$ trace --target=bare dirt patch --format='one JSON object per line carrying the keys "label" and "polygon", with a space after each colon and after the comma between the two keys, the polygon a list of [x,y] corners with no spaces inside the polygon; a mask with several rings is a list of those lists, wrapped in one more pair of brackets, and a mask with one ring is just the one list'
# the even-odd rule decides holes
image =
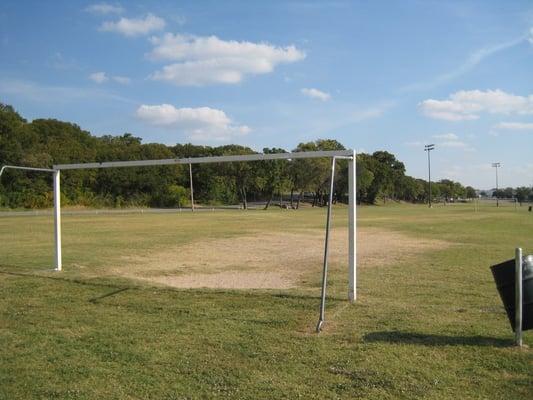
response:
{"label": "bare dirt patch", "polygon": [[[319,273],[322,263],[324,240],[324,231],[317,230],[300,233],[294,232],[277,232],[259,233],[231,238],[212,239],[195,242],[144,255],[122,257],[122,266],[113,268],[112,273],[127,277],[180,288],[274,289],[284,289],[296,287],[305,282],[306,277]],[[358,230],[358,266],[362,268],[402,262],[428,250],[444,248],[450,246],[447,242],[409,237],[401,233],[379,229],[362,228]],[[346,229],[333,229],[330,245],[330,261],[332,268],[345,268],[347,263],[348,234]]]}

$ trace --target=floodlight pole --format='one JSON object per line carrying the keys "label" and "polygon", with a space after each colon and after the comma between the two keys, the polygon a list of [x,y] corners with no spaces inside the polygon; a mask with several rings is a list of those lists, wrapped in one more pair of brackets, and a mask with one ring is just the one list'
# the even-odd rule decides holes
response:
{"label": "floodlight pole", "polygon": [[496,168],[495,169],[496,174],[496,191],[497,207],[499,207],[499,200],[498,177],[498,168],[502,165],[498,162],[496,163],[492,163],[492,167]]}
{"label": "floodlight pole", "polygon": [[432,208],[432,202],[431,183],[431,170],[430,157],[430,153],[433,149],[434,151],[435,145],[433,144],[428,144],[430,145],[425,145],[425,149],[423,150],[427,151],[428,157],[428,177],[429,193],[428,202],[429,208]]}
{"label": "floodlight pole", "polygon": [[193,182],[192,169],[192,165],[193,164],[189,163],[189,169],[190,183],[190,187],[191,205],[191,211],[194,212],[194,201]]}

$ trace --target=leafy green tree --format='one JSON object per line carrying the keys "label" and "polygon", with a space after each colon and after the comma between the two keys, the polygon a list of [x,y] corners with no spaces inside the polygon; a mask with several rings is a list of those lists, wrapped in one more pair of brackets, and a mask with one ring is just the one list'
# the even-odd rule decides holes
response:
{"label": "leafy green tree", "polygon": [[520,205],[528,199],[533,193],[532,188],[521,186],[523,187],[520,187],[516,188],[516,198]]}
{"label": "leafy green tree", "polygon": [[473,187],[469,186],[468,185],[465,189],[465,194],[466,198],[471,199],[473,199],[477,197],[477,195],[476,191]]}
{"label": "leafy green tree", "polygon": [[405,168],[404,164],[396,159],[394,155],[386,151],[377,151],[372,154],[373,163],[372,164],[372,171],[374,175],[374,178],[368,190],[368,199],[370,203],[374,203],[380,196],[385,202],[387,198],[395,198],[401,184],[398,180],[405,174]]}
{"label": "leafy green tree", "polygon": [[[255,187],[267,195],[267,202],[264,209],[268,209],[276,192],[281,195],[283,191],[291,186],[290,183],[288,173],[289,168],[286,160],[268,160],[258,162],[257,165],[255,179]],[[267,154],[287,153],[286,150],[279,148],[264,148],[262,153]]]}

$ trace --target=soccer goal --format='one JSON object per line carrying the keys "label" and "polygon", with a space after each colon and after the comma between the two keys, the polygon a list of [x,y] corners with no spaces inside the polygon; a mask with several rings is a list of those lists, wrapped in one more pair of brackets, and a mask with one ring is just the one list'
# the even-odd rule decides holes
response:
{"label": "soccer goal", "polygon": [[288,161],[296,159],[317,158],[328,158],[332,159],[331,170],[330,187],[325,236],[320,316],[316,331],[320,331],[324,318],[324,314],[328,261],[328,254],[329,236],[332,207],[332,199],[334,188],[335,167],[337,159],[348,159],[348,272],[348,298],[350,302],[354,302],[357,296],[356,287],[357,260],[356,255],[357,250],[356,243],[356,155],[354,150],[341,150],[337,151],[323,151],[243,155],[169,159],[103,162],[72,164],[62,164],[54,165],[52,169],[12,166],[4,166],[0,171],[0,176],[8,168],[37,171],[53,173],[54,211],[55,271],[62,271],[62,249],[61,216],[60,187],[61,171],[89,169],[140,167],[171,165],[181,164],[189,165],[189,172],[192,164],[248,162],[272,160],[284,160]]}

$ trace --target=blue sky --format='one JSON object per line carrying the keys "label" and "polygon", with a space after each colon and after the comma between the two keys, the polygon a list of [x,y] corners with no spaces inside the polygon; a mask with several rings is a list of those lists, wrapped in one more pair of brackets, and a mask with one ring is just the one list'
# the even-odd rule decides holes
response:
{"label": "blue sky", "polygon": [[494,186],[493,162],[501,162],[500,179],[501,186],[533,185],[533,3],[529,1],[338,1],[324,2],[304,1],[152,1],[148,2],[26,1],[3,0],[0,6],[0,101],[13,106],[28,119],[48,117],[71,121],[97,135],[130,132],[148,142],[209,144],[240,143],[259,150],[266,146],[293,149],[299,142],[331,137],[358,151],[389,150],[405,163],[409,175],[426,178],[427,162],[423,144],[436,143],[436,150],[432,154],[432,172],[437,179],[448,177],[482,189]]}

